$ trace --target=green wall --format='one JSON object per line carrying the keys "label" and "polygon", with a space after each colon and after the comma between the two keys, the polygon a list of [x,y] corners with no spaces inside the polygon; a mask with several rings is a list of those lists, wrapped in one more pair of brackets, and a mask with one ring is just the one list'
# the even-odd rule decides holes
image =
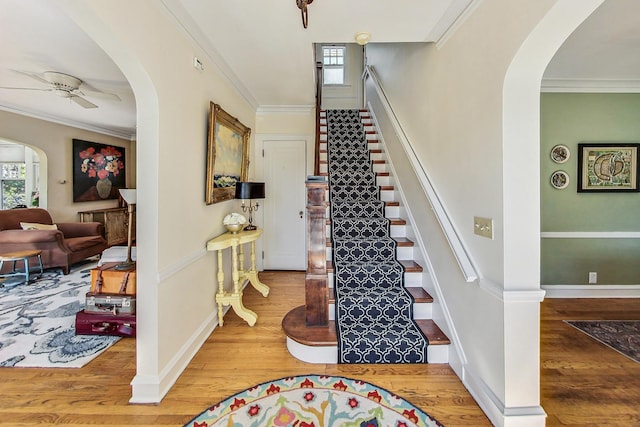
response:
{"label": "green wall", "polygon": [[[577,193],[578,143],[583,142],[640,142],[640,94],[545,93],[541,97],[541,232],[640,232],[640,193]],[[609,239],[543,238],[541,245],[541,285],[574,284],[588,284],[588,272],[594,271],[598,273],[598,284],[640,284],[640,239]],[[550,159],[550,149],[557,144],[566,145],[570,150],[570,158],[566,163],[558,164]],[[557,170],[562,170],[568,173],[571,182],[567,188],[559,190],[550,185],[550,175]]]}

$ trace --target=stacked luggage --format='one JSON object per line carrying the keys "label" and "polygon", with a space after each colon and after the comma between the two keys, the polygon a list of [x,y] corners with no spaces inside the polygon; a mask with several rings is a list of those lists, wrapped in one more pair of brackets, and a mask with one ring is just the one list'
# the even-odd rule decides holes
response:
{"label": "stacked luggage", "polygon": [[117,269],[116,266],[120,263],[106,263],[91,270],[91,290],[86,294],[85,309],[76,314],[76,335],[107,335],[127,337],[135,337],[136,333],[136,275],[135,264],[128,270]]}

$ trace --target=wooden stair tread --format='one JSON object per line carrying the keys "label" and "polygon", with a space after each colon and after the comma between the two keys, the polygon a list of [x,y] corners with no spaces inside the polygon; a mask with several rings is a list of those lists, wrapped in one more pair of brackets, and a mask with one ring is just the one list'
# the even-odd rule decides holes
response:
{"label": "wooden stair tread", "polygon": [[[414,246],[414,242],[404,237],[391,237],[393,238],[391,239],[396,241],[398,247],[410,247]],[[331,239],[327,237],[326,240],[326,246],[328,247],[332,247],[332,243]]]}
{"label": "wooden stair tread", "polygon": [[[284,318],[282,322],[282,326],[283,330],[288,337],[303,345],[310,346],[337,346],[337,338],[335,326],[335,322],[329,321],[328,327],[307,327],[305,324],[305,306],[300,306],[290,311]],[[415,321],[420,329],[425,335],[429,341],[429,345],[447,345],[451,342],[433,320],[429,319],[419,319]]]}
{"label": "wooden stair tread", "polygon": [[[423,267],[419,264],[413,260],[398,260],[398,262],[402,264],[406,272],[410,273],[423,272]],[[333,264],[331,260],[326,260],[326,269],[328,273],[333,273]]]}
{"label": "wooden stair tread", "polygon": [[[390,172],[375,172],[375,176],[378,177],[390,176]],[[391,190],[395,188],[392,186],[380,186],[386,188],[380,188],[382,189]],[[328,176],[328,172],[321,172],[320,171],[319,176]]]}
{"label": "wooden stair tread", "polygon": [[[386,164],[386,161],[384,160],[373,160],[372,163],[375,164]],[[319,164],[328,164],[328,161],[326,160],[320,160]]]}
{"label": "wooden stair tread", "polygon": [[[427,291],[420,287],[405,287],[406,290],[411,294],[413,298],[415,303],[433,303],[433,298]],[[331,287],[332,288],[328,288],[328,303],[335,303],[335,288]]]}

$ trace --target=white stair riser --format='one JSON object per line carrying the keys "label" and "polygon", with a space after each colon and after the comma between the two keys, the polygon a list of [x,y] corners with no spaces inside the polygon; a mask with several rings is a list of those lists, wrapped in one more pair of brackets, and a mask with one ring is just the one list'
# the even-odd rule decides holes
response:
{"label": "white stair riser", "polygon": [[[432,303],[413,303],[413,319],[432,319]],[[328,308],[329,320],[331,321],[335,321],[335,303],[330,303]]]}
{"label": "white stair riser", "polygon": [[[397,259],[402,260],[413,260],[413,247],[397,247],[396,249],[396,253]],[[327,246],[326,251],[326,259],[328,260],[332,260],[332,248]]]}
{"label": "white stair riser", "polygon": [[[400,216],[400,207],[398,206],[385,206],[385,217],[388,218],[399,218]],[[325,216],[328,218],[330,217],[330,208],[327,208]]]}
{"label": "white stair riser", "polygon": [[[287,349],[294,357],[306,363],[319,364],[338,364],[338,355],[337,346],[308,346],[299,343],[287,336]],[[430,363],[448,363],[449,349],[449,345],[430,345],[427,349],[427,358]]]}
{"label": "white stair riser", "polygon": [[[393,237],[405,237],[407,236],[406,225],[391,225],[390,228],[390,236]],[[332,236],[331,235],[331,226],[328,224],[326,227],[325,235],[327,238]]]}
{"label": "white stair riser", "polygon": [[[404,272],[404,284],[406,288],[413,287],[422,287],[423,281],[423,272]],[[334,285],[334,273],[328,273],[328,287],[333,289]]]}

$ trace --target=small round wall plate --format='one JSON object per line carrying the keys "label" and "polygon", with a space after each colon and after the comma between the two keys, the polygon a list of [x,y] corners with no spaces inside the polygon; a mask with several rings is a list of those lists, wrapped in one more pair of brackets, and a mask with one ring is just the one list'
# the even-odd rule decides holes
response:
{"label": "small round wall plate", "polygon": [[563,189],[569,186],[569,175],[565,171],[559,170],[552,173],[550,181],[552,186],[557,189]]}
{"label": "small round wall plate", "polygon": [[568,160],[570,156],[570,152],[568,147],[560,144],[553,147],[550,154],[553,161],[557,163],[564,163]]}

